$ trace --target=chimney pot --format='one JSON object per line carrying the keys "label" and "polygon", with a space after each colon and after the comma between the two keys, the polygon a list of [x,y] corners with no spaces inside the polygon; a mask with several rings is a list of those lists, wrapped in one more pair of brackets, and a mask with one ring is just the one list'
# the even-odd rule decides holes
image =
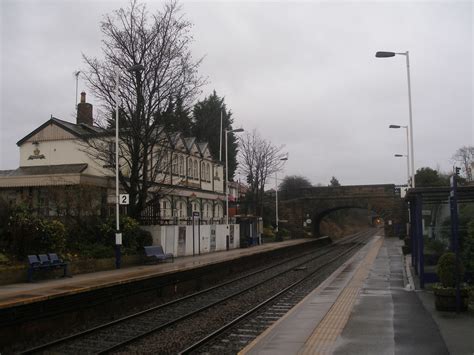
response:
{"label": "chimney pot", "polygon": [[93,124],[93,108],[91,104],[86,102],[86,94],[87,93],[83,92],[81,94],[81,98],[80,102],[77,106],[77,124],[86,124],[92,126]]}

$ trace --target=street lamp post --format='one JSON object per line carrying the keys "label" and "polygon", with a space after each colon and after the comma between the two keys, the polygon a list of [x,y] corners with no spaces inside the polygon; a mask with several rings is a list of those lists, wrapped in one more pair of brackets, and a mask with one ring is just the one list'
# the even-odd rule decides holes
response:
{"label": "street lamp post", "polygon": [[409,157],[408,155],[398,154],[394,154],[395,157],[406,157],[407,159],[407,174],[408,182],[408,186],[410,186],[410,181],[409,164]]}
{"label": "street lamp post", "polygon": [[[121,253],[122,235],[120,229],[120,219],[119,180],[119,112],[119,95],[120,73],[120,69],[116,66],[115,73],[116,77],[115,94],[115,100],[116,108],[115,106],[116,115],[115,119],[116,123],[115,132],[115,168],[116,172],[115,176],[116,194],[116,223],[115,246],[115,251],[116,267],[118,270],[121,266]],[[128,72],[134,72],[139,73],[144,69],[144,65],[137,64],[127,69]],[[140,103],[140,96],[138,100]]]}
{"label": "street lamp post", "polygon": [[[407,182],[409,187],[412,187],[412,181],[410,171],[409,156],[410,152],[409,145],[409,139],[408,126],[392,125],[390,125],[389,128],[395,129],[404,128],[406,129],[407,147],[407,154],[402,156],[406,156],[407,160],[407,172],[408,178]],[[403,155],[401,155],[397,154],[394,156],[399,157]]]}
{"label": "street lamp post", "polygon": [[408,89],[409,111],[409,125],[410,147],[411,147],[410,151],[411,161],[411,187],[415,188],[415,179],[414,156],[414,149],[413,134],[412,111],[411,87],[410,74],[409,51],[399,53],[391,52],[380,51],[376,53],[376,58],[383,58],[392,57],[396,55],[403,55],[406,57],[407,75]]}
{"label": "street lamp post", "polygon": [[239,129],[229,130],[225,129],[225,146],[226,150],[225,161],[225,168],[226,172],[225,176],[226,194],[226,224],[228,230],[229,220],[229,197],[228,176],[228,133],[235,133],[242,132],[245,130],[242,128],[237,128]]}
{"label": "street lamp post", "polygon": [[[279,223],[278,204],[278,187],[277,170],[275,173],[275,194],[276,212],[276,224],[275,233],[278,233]],[[288,157],[287,157],[279,159],[282,161],[287,161],[288,159]]]}

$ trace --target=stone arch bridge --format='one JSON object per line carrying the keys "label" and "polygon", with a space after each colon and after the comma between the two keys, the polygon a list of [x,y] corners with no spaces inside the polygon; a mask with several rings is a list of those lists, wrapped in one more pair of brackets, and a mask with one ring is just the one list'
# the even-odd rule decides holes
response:
{"label": "stone arch bridge", "polygon": [[[315,236],[320,236],[320,223],[323,218],[330,213],[339,210],[351,208],[366,209],[372,216],[384,218],[385,224],[385,236],[400,235],[404,231],[406,219],[406,208],[400,196],[400,191],[394,184],[385,184],[383,185],[360,185],[329,187],[315,187],[300,189],[289,193],[284,191],[280,192],[279,213],[280,219],[288,221],[285,227],[289,229],[293,235],[301,236],[307,234],[304,232],[311,232]],[[310,224],[305,223],[308,219],[312,220]]]}

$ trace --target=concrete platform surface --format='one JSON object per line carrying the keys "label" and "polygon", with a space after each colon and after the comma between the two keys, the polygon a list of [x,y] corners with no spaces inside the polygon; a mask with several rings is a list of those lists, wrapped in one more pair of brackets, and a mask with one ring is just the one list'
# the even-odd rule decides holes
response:
{"label": "concrete platform surface", "polygon": [[402,241],[392,238],[374,237],[372,241],[357,254],[343,265],[324,282],[282,318],[243,350],[240,354],[288,355],[293,354],[437,354],[474,354],[474,318],[472,312],[458,315],[434,310],[433,296],[430,292],[409,287],[411,276],[406,273],[404,258],[401,252]]}
{"label": "concrete platform surface", "polygon": [[126,283],[192,269],[204,266],[237,259],[246,256],[253,255],[285,247],[314,241],[314,239],[297,239],[274,243],[270,243],[243,249],[236,249],[192,256],[175,258],[174,263],[163,263],[130,267],[121,269],[76,275],[71,278],[64,278],[47,280],[31,283],[22,283],[0,286],[0,309],[36,302],[58,297]]}

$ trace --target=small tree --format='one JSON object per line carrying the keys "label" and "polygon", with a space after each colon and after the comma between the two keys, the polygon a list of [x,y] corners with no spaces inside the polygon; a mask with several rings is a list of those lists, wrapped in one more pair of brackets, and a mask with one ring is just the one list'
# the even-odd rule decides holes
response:
{"label": "small tree", "polygon": [[446,176],[439,173],[439,172],[428,167],[424,167],[417,170],[415,177],[415,182],[417,187],[422,187],[449,186],[449,178]]}
{"label": "small tree", "polygon": [[456,262],[456,258],[455,254],[451,252],[447,252],[441,256],[438,262],[436,271],[441,283],[445,287],[454,287],[456,283],[456,274],[459,273],[459,279],[463,281],[464,272],[464,268],[461,262],[459,262],[459,266],[457,271]]}
{"label": "small tree", "polygon": [[283,180],[278,189],[281,191],[281,198],[288,199],[295,198],[298,194],[299,190],[312,187],[311,182],[305,177],[297,175],[290,176],[286,176]]}
{"label": "small tree", "polygon": [[333,176],[332,177],[330,181],[330,185],[328,186],[334,187],[341,186],[337,178]]}
{"label": "small tree", "polygon": [[472,169],[474,162],[474,146],[463,146],[456,151],[452,158],[453,161],[459,163],[461,167],[463,174],[467,181],[473,181],[473,174]]}

